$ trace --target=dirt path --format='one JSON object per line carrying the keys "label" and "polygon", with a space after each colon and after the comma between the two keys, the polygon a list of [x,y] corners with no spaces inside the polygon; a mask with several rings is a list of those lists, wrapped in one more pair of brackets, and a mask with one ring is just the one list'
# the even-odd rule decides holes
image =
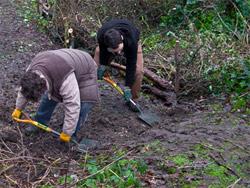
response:
{"label": "dirt path", "polygon": [[[250,176],[249,157],[249,153],[240,154],[240,159],[233,160],[229,154],[233,151],[237,149],[249,151],[250,145],[250,128],[245,124],[249,121],[249,117],[241,118],[241,116],[227,114],[231,110],[228,105],[219,112],[212,116],[212,109],[208,109],[200,102],[192,102],[188,105],[178,105],[174,107],[165,106],[160,100],[152,100],[142,97],[140,104],[145,112],[148,110],[156,114],[161,117],[161,122],[155,124],[151,127],[137,119],[138,114],[128,110],[124,103],[122,96],[107,83],[100,81],[100,85],[102,104],[92,106],[88,119],[84,127],[81,131],[81,135],[85,138],[89,138],[97,140],[102,143],[101,147],[92,154],[96,154],[109,150],[116,145],[122,148],[136,148],[139,146],[146,146],[156,142],[160,143],[157,150],[152,150],[151,156],[145,157],[143,151],[133,155],[144,156],[151,171],[158,181],[157,187],[165,187],[172,184],[174,188],[181,184],[173,185],[174,179],[184,176],[177,172],[175,177],[171,176],[167,170],[169,166],[169,161],[165,156],[177,156],[182,153],[194,152],[194,145],[199,144],[210,149],[211,154],[217,158],[219,153],[215,148],[223,149],[224,153],[225,163],[230,163],[245,164],[244,172]],[[33,164],[45,159],[51,158],[55,159],[60,158],[65,161],[70,154],[67,147],[59,141],[59,139],[48,133],[42,132],[37,136],[25,136],[22,125],[16,123],[11,120],[11,114],[15,107],[16,91],[18,87],[18,80],[29,64],[32,58],[40,51],[61,48],[57,45],[50,45],[51,41],[47,35],[37,31],[35,24],[24,21],[18,14],[18,10],[15,3],[10,3],[16,1],[0,0],[0,55],[0,76],[1,80],[0,91],[0,145],[5,156],[13,157],[24,156],[34,159]],[[10,173],[16,173],[15,178],[24,185],[27,184],[27,171],[29,168],[23,164],[19,164],[14,167]],[[60,132],[63,119],[63,113],[62,106],[58,105],[49,126]],[[26,113],[35,112],[38,104],[29,104],[25,110]],[[201,187],[208,187],[209,183],[214,181],[215,177],[210,177]],[[248,185],[249,179],[245,179],[240,183],[243,187]],[[0,187],[6,184],[7,178],[1,178],[0,183]],[[203,174],[191,178],[192,182],[196,178],[205,179]],[[196,158],[200,165],[206,164],[206,161]],[[118,84],[124,81],[114,76],[113,77]],[[158,153],[159,150],[164,150],[165,155]],[[33,179],[39,175],[33,176],[28,173]],[[78,153],[73,158],[79,157]],[[165,165],[165,169],[161,167]],[[189,178],[182,177],[187,180]]]}

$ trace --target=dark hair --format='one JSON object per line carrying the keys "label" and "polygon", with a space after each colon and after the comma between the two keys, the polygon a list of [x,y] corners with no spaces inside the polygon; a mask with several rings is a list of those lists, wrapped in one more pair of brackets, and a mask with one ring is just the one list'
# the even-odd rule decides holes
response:
{"label": "dark hair", "polygon": [[40,99],[46,90],[47,90],[46,83],[45,79],[41,78],[38,74],[34,73],[35,72],[27,71],[23,76],[20,81],[21,88],[21,92],[27,100],[32,100],[30,101],[36,102]]}
{"label": "dark hair", "polygon": [[114,29],[111,29],[107,30],[104,34],[104,42],[108,48],[110,48],[114,49],[118,48],[120,43],[122,43],[122,38],[120,33],[118,33],[120,32]]}

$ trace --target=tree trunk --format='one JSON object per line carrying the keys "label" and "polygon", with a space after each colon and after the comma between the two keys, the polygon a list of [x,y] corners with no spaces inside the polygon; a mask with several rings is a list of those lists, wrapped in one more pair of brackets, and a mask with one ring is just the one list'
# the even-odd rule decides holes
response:
{"label": "tree trunk", "polygon": [[179,93],[179,86],[180,88],[179,83],[179,79],[180,69],[180,65],[178,57],[178,53],[179,49],[178,50],[179,46],[179,41],[176,41],[175,48],[175,62],[176,66],[175,79],[175,92],[177,97]]}

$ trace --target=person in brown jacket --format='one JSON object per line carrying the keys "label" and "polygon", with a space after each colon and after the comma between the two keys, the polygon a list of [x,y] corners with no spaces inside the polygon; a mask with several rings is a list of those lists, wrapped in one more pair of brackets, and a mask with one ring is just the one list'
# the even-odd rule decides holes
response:
{"label": "person in brown jacket", "polygon": [[[33,60],[20,80],[20,90],[17,97],[16,103],[16,107],[12,115],[13,119],[20,118],[22,110],[23,110],[28,100],[36,102],[43,96],[41,103],[34,118],[34,120],[42,124],[47,125],[58,102],[63,102],[65,115],[64,120],[63,129],[59,139],[68,142],[76,139],[80,128],[84,123],[87,117],[90,107],[90,103],[100,103],[100,98],[97,79],[97,66],[92,57],[88,53],[74,49],[60,49],[58,50],[54,50],[38,53]],[[30,126],[26,131],[30,132],[34,131],[34,126]]]}

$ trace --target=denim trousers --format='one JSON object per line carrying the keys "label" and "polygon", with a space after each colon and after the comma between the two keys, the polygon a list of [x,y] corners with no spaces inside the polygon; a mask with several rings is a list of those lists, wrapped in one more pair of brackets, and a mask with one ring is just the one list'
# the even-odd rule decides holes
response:
{"label": "denim trousers", "polygon": [[[47,125],[49,122],[53,112],[58,102],[48,98],[48,94],[47,91],[44,95],[39,107],[35,116],[35,121],[36,121],[42,124]],[[77,137],[79,131],[82,126],[83,126],[86,119],[88,115],[88,113],[90,109],[90,103],[86,102],[82,102],[81,104],[79,117],[76,129],[72,136],[73,137]]]}

